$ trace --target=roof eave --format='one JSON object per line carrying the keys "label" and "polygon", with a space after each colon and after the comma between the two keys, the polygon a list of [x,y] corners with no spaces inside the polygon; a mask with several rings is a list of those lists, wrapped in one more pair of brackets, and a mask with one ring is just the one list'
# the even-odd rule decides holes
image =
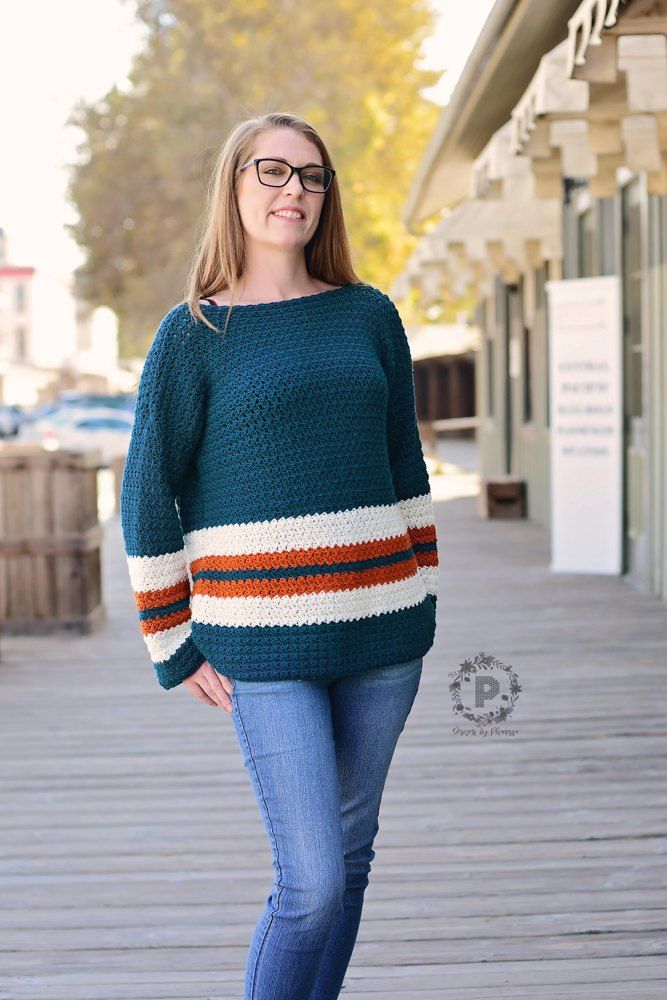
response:
{"label": "roof eave", "polygon": [[580,4],[580,0],[497,0],[488,17],[424,154],[409,192],[402,218],[409,230],[414,231],[419,224],[437,212],[454,206],[469,195],[472,163],[493,133],[507,121],[513,108],[533,76],[542,55],[567,36],[567,21]]}

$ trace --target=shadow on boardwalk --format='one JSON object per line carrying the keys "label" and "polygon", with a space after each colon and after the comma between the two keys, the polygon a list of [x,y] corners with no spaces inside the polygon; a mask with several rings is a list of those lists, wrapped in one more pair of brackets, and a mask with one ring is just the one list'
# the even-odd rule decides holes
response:
{"label": "shadow on boardwalk", "polygon": [[[457,497],[450,478],[434,496],[454,496],[437,504],[441,573],[437,641],[425,660],[422,686],[390,770],[359,937],[342,996],[370,1000],[548,998],[657,998],[667,995],[665,700],[667,692],[667,607],[614,578],[550,575],[546,535],[530,523],[479,520],[473,495]],[[203,705],[182,688],[166,693],[157,685],[139,632],[116,517],[107,522],[104,553],[106,624],[93,637],[4,638],[0,668],[2,809],[0,817],[0,997],[73,1000],[241,997],[246,948],[272,882],[271,854],[227,713]],[[448,673],[482,650],[515,667],[523,689],[511,721],[518,735],[485,740],[454,735]]]}

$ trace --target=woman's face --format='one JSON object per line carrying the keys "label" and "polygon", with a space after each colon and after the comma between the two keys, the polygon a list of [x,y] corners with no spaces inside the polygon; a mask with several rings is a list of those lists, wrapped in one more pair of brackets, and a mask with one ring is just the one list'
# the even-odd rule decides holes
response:
{"label": "woman's face", "polygon": [[[258,179],[256,165],[242,170],[237,186],[237,197],[240,214],[247,238],[276,247],[302,250],[310,240],[316,230],[325,194],[307,191],[302,187],[298,174],[294,173],[288,183],[281,187],[272,187],[261,183]],[[323,165],[323,161],[318,149],[300,133],[290,128],[285,128],[272,131],[261,136],[248,160],[263,157],[281,159],[294,166]],[[297,220],[275,216],[275,211],[286,206],[300,211],[302,217]]]}

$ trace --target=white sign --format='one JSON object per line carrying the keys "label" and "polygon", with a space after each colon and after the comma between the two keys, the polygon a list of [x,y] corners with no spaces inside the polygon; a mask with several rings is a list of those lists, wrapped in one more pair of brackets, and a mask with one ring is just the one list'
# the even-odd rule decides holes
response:
{"label": "white sign", "polygon": [[620,278],[614,275],[547,282],[548,299],[550,395],[552,571],[619,574],[622,566],[622,350]]}

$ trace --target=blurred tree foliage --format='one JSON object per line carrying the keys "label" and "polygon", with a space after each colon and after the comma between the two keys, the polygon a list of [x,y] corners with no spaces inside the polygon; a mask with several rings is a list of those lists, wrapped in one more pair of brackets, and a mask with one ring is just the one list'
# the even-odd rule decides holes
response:
{"label": "blurred tree foliage", "polygon": [[301,114],[318,129],[329,146],[338,174],[355,266],[361,277],[387,289],[417,243],[399,220],[408,189],[442,109],[419,93],[437,82],[442,73],[417,68],[423,42],[433,31],[433,14],[428,0],[312,0],[307,5],[289,0],[249,0],[227,3],[211,0],[133,0],[146,31],[146,44],[133,63],[128,91],[113,88],[94,104],[77,103],[69,119],[84,132],[72,170],[69,195],[79,220],[69,228],[87,257],[77,276],[78,291],[93,305],[107,304],[119,313],[122,355],[144,354],[165,311],[183,298],[186,270],[202,221],[204,188],[218,150],[231,126],[255,114],[279,110]]}

